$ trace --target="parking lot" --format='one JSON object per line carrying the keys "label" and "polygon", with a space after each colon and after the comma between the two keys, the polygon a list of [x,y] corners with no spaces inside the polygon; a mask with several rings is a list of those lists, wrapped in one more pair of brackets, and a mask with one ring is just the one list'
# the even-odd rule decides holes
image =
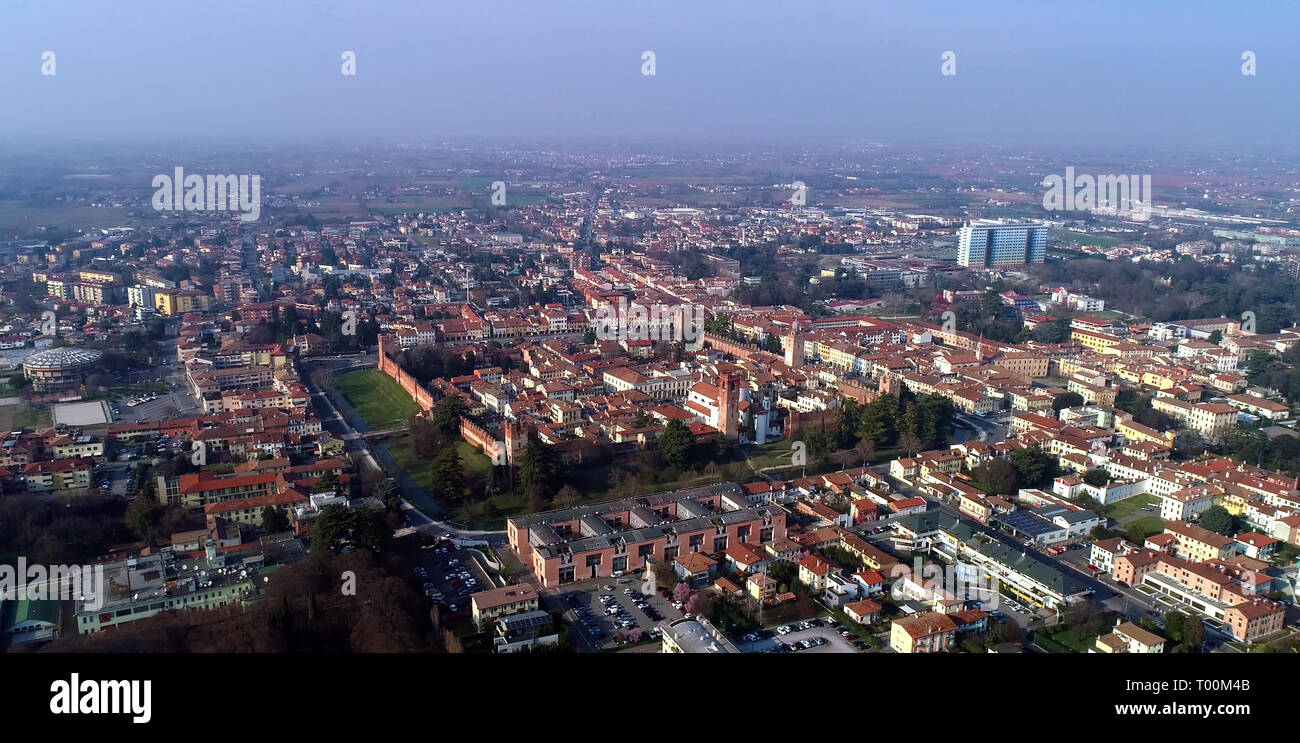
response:
{"label": "parking lot", "polygon": [[[850,641],[841,635],[842,628],[829,626],[827,617],[806,621],[807,629],[798,629],[805,623],[795,623],[784,627],[793,627],[792,631],[782,634],[777,627],[760,632],[757,640],[746,640],[740,637],[736,643],[738,649],[746,653],[854,653],[860,651]],[[802,647],[806,642],[812,647]]]}
{"label": "parking lot", "polygon": [[[135,470],[128,463],[114,462],[101,465],[95,470],[96,492],[119,497],[129,497],[134,495]],[[106,484],[107,488],[101,487]]]}
{"label": "parking lot", "polygon": [[459,548],[449,542],[444,542],[439,545],[421,549],[416,574],[421,580],[426,594],[443,605],[452,613],[458,613],[468,608],[470,594],[494,588],[498,585],[482,566],[472,550]]}
{"label": "parking lot", "polygon": [[656,625],[681,618],[683,614],[671,604],[668,599],[657,593],[649,595],[641,593],[641,580],[623,578],[618,580],[609,579],[574,585],[553,595],[564,610],[564,617],[570,624],[571,632],[578,634],[587,645],[594,647],[615,647],[617,635],[620,630],[626,635],[637,628],[655,637]]}
{"label": "parking lot", "polygon": [[[141,422],[166,420],[179,417],[198,415],[199,407],[183,388],[164,393],[152,392],[115,399],[109,403],[115,420],[125,422]],[[140,400],[138,404],[133,405],[129,404],[133,400]]]}
{"label": "parking lot", "polygon": [[1037,623],[1050,614],[1044,610],[1034,608],[1005,596],[998,596],[996,601],[980,602],[979,608],[989,613],[994,620],[999,621],[1011,620],[1025,628],[1033,628],[1039,626]]}

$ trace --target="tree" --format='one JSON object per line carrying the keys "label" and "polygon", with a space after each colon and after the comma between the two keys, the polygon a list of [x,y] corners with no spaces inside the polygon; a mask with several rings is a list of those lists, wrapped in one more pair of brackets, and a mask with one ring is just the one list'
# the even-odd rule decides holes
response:
{"label": "tree", "polygon": [[546,510],[546,503],[542,488],[539,484],[533,483],[525,486],[527,495],[528,505],[528,512],[534,514]]}
{"label": "tree", "polygon": [[432,415],[432,422],[434,427],[446,436],[454,435],[460,431],[460,418],[467,412],[464,398],[460,395],[453,394],[446,397],[434,408]]}
{"label": "tree", "polygon": [[1021,487],[1042,487],[1055,477],[1057,469],[1056,458],[1037,446],[1013,451],[1008,458],[1019,474]]}
{"label": "tree", "polygon": [[311,545],[312,552],[336,551],[346,543],[379,554],[388,550],[392,544],[392,533],[380,509],[364,508],[354,511],[340,504],[331,504],[322,509],[317,517]]}
{"label": "tree", "polygon": [[1033,339],[1037,342],[1051,344],[1062,342],[1068,336],[1068,325],[1063,324],[1061,321],[1043,323],[1035,327],[1032,332]]}
{"label": "tree", "polygon": [[1233,529],[1235,519],[1227,509],[1219,505],[1215,505],[1208,508],[1200,514],[1199,520],[1202,527],[1217,534],[1226,535]]}
{"label": "tree", "polygon": [[1111,480],[1105,469],[1095,468],[1097,469],[1091,469],[1084,473],[1082,479],[1087,483],[1094,486],[1099,487],[1106,485]]}
{"label": "tree", "polygon": [[1205,442],[1202,436],[1198,432],[1191,430],[1182,430],[1177,433],[1173,442],[1173,448],[1174,452],[1183,457],[1191,457],[1199,455],[1205,451]]}
{"label": "tree", "polygon": [[288,531],[290,527],[290,523],[286,513],[282,506],[280,509],[267,504],[261,511],[261,525],[264,531],[268,534],[274,534]]}
{"label": "tree", "polygon": [[1225,452],[1234,459],[1251,464],[1257,464],[1264,458],[1269,448],[1269,440],[1266,434],[1257,429],[1237,428],[1226,435],[1223,444]]}
{"label": "tree", "polygon": [[1134,420],[1143,425],[1161,431],[1175,430],[1179,428],[1179,424],[1177,420],[1170,415],[1149,407],[1136,414]]}
{"label": "tree", "polygon": [[942,446],[948,442],[954,432],[954,408],[951,399],[935,394],[927,394],[919,397],[917,402],[918,418],[918,435],[926,448]]}
{"label": "tree", "polygon": [[666,463],[673,467],[680,469],[685,468],[689,462],[690,453],[693,446],[693,436],[681,420],[673,419],[667,424],[657,440],[656,447]]}
{"label": "tree", "polygon": [[905,433],[899,437],[899,444],[902,449],[907,452],[909,457],[914,456],[917,451],[919,451],[924,442],[916,435],[911,433]]}
{"label": "tree", "polygon": [[1108,528],[1104,526],[1099,525],[1094,527],[1089,533],[1089,539],[1094,542],[1113,538],[1117,536],[1121,536],[1120,532]]}
{"label": "tree", "polygon": [[1193,616],[1189,620],[1184,628],[1182,642],[1186,646],[1193,652],[1200,652],[1204,643],[1205,634],[1203,621],[1199,617]]}
{"label": "tree", "polygon": [[373,508],[363,508],[352,513],[349,538],[354,546],[367,549],[376,554],[382,554],[391,547],[393,539],[392,530],[388,525],[383,511]]}
{"label": "tree", "polygon": [[559,509],[570,508],[577,505],[581,502],[581,494],[577,489],[570,485],[564,485],[558,492],[553,501],[554,507]]}
{"label": "tree", "polygon": [[157,522],[163,511],[162,507],[149,498],[137,497],[127,506],[125,517],[126,525],[141,538],[147,541],[151,542],[156,531]]}
{"label": "tree", "polygon": [[673,600],[679,602],[685,602],[691,595],[692,592],[690,587],[686,582],[680,582],[682,583],[677,583],[673,590]]}
{"label": "tree", "polygon": [[714,619],[716,615],[717,605],[714,594],[708,590],[700,590],[691,594],[689,599],[686,603],[685,610],[687,613],[691,613],[703,616],[710,619]]}
{"label": "tree", "polygon": [[1134,416],[1138,415],[1150,407],[1150,399],[1136,391],[1126,389],[1118,392],[1116,398],[1115,407],[1128,413]]}
{"label": "tree", "polygon": [[1165,624],[1165,632],[1170,639],[1179,642],[1183,639],[1185,628],[1188,624],[1188,616],[1180,611],[1175,610],[1167,613],[1164,618]]}
{"label": "tree", "polygon": [[339,492],[340,482],[338,476],[331,470],[324,473],[318,480],[312,491],[314,493]]}
{"label": "tree", "polygon": [[348,508],[340,504],[332,504],[324,507],[316,517],[312,536],[311,551],[316,552],[335,551],[346,537],[350,524],[350,514]]}
{"label": "tree", "polygon": [[1020,478],[1018,471],[1013,464],[1005,459],[997,458],[981,464],[972,471],[973,480],[981,489],[998,494],[1013,494],[1018,491]]}
{"label": "tree", "polygon": [[1154,529],[1143,526],[1139,521],[1129,525],[1125,533],[1127,539],[1132,542],[1139,545],[1145,544],[1146,537],[1155,532]]}
{"label": "tree", "polygon": [[447,435],[443,434],[431,421],[420,415],[414,414],[408,420],[408,429],[416,454],[422,458],[434,457],[442,448],[450,445]]}
{"label": "tree", "polygon": [[520,465],[520,476],[525,488],[537,487],[541,498],[549,498],[554,491],[561,474],[560,466],[553,448],[534,438],[525,446]]}
{"label": "tree", "polygon": [[456,501],[464,496],[464,475],[463,466],[457,448],[453,446],[447,446],[440,451],[433,461],[431,469],[432,490],[440,497],[449,501]]}
{"label": "tree", "polygon": [[1079,393],[1073,392],[1067,392],[1057,396],[1053,401],[1052,406],[1053,410],[1057,412],[1067,408],[1082,406],[1085,402],[1084,398]]}
{"label": "tree", "polygon": [[866,438],[872,441],[876,446],[886,446],[893,443],[897,435],[896,422],[898,403],[894,395],[886,394],[881,396],[863,408],[861,421],[858,432],[860,438]]}
{"label": "tree", "polygon": [[864,467],[868,465],[876,452],[876,445],[870,440],[864,438],[856,443],[855,450],[858,456],[862,459]]}

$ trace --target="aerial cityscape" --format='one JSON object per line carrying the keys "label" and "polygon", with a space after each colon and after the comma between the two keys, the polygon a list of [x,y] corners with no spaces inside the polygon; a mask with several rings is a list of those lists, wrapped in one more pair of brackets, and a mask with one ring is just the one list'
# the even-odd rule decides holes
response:
{"label": "aerial cityscape", "polygon": [[[0,652],[16,653],[786,654],[1271,654],[1300,652],[1300,324],[1300,154],[1293,144],[1295,51],[1266,55],[1294,13],[1200,18],[1189,33],[1261,31],[1256,44],[1178,47],[1201,79],[1155,91],[1163,121],[1043,127],[1073,95],[1094,118],[1155,105],[1106,86],[1044,86],[1042,104],[1022,103],[1040,83],[988,60],[1035,23],[1070,25],[1081,10],[1023,8],[1022,26],[965,47],[955,28],[1003,23],[942,2],[957,18],[921,41],[897,38],[930,22],[919,10],[889,6],[880,48],[906,56],[867,109],[840,100],[861,70],[837,68],[856,7],[832,2],[824,19],[739,19],[741,58],[767,38],[825,28],[825,68],[746,66],[702,40],[742,5],[699,9],[698,27],[673,16],[564,3],[498,21],[491,11],[398,5],[373,12],[327,2],[313,40],[286,40],[284,70],[259,60],[246,88],[139,90],[127,49],[141,39],[97,9],[74,21],[29,5],[15,14],[20,26],[78,29],[0,58],[14,100],[32,108],[0,115],[0,285]],[[447,25],[447,53],[486,65],[426,93],[418,75],[460,76],[456,64],[418,72],[396,63],[419,55],[405,27]],[[565,59],[548,32],[566,25],[603,37]],[[235,41],[226,19],[191,40],[200,53]],[[105,57],[79,48],[94,23],[115,39]],[[261,34],[290,28],[294,9],[273,9]],[[1184,108],[1201,86],[1225,107]]]}

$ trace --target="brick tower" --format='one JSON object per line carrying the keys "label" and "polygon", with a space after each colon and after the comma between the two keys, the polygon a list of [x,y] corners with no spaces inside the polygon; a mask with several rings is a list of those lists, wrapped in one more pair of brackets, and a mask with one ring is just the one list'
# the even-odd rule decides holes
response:
{"label": "brick tower", "polygon": [[739,377],[735,372],[725,371],[720,374],[719,391],[719,430],[729,441],[737,441],[739,437],[739,389],[741,382]]}
{"label": "brick tower", "polygon": [[507,421],[504,426],[504,443],[506,463],[513,465],[519,460],[528,444],[529,431],[525,426],[512,421]]}
{"label": "brick tower", "polygon": [[793,324],[791,334],[785,338],[785,361],[787,365],[792,368],[798,368],[803,365],[804,357],[804,342],[799,333],[799,324],[797,320]]}

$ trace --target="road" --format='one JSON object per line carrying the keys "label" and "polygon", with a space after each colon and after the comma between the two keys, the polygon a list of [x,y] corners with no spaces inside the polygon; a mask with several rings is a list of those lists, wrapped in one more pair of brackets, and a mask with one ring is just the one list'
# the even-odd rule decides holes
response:
{"label": "road", "polygon": [[969,415],[962,413],[955,413],[954,418],[968,427],[976,430],[980,440],[986,442],[991,441],[995,442],[1004,440],[1008,433],[1008,426],[995,420],[974,415]]}

